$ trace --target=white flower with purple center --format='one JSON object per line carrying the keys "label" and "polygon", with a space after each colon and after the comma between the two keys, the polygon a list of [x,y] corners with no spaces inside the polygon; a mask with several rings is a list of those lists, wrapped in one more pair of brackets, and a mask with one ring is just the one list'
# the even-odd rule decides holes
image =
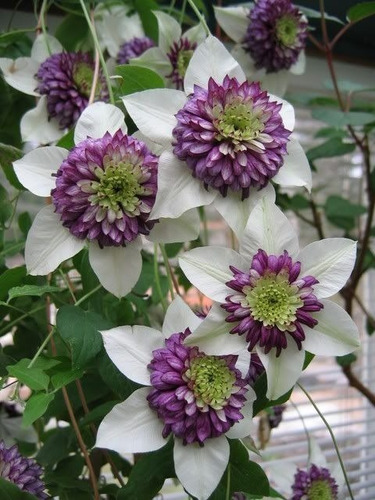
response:
{"label": "white flower with purple center", "polygon": [[294,127],[294,111],[291,105],[269,94],[260,88],[259,84],[247,82],[243,71],[219,40],[210,35],[195,51],[187,69],[184,81],[185,92],[169,89],[152,89],[122,97],[126,108],[142,133],[164,148],[159,164],[158,181],[159,188],[152,214],[156,217],[177,217],[190,208],[213,204],[236,233],[240,234],[246,223],[251,209],[259,199],[267,194],[273,196],[274,191],[270,180],[285,186],[300,186],[311,187],[311,171],[306,157],[301,147],[292,134]]}
{"label": "white flower with purple center", "polygon": [[281,96],[285,93],[289,71],[295,74],[303,74],[305,66],[305,57],[304,50],[307,36],[308,24],[301,11],[288,0],[258,0],[253,4],[248,4],[226,7],[215,7],[215,16],[220,26],[236,43],[232,53],[240,63],[248,77],[262,81],[264,86],[276,94]]}
{"label": "white flower with purple center", "polygon": [[[20,125],[22,141],[31,141],[41,144],[45,144],[56,141],[66,133],[66,129],[73,126],[82,112],[88,106],[94,74],[94,62],[90,54],[81,52],[66,53],[58,40],[51,36],[42,34],[37,37],[33,45],[30,58],[22,57],[15,60],[4,58],[0,58],[0,67],[7,83],[18,90],[27,94],[40,97],[36,107],[26,112],[22,118]],[[104,77],[100,74],[94,94],[94,100],[107,101],[109,96]]]}
{"label": "white flower with purple center", "polygon": [[171,242],[192,240],[197,237],[198,218],[196,212],[190,212],[182,219],[170,221],[156,221],[149,218],[157,190],[157,177],[158,159],[143,142],[132,136],[128,136],[123,113],[113,105],[99,102],[91,105],[84,110],[75,127],[74,138],[76,146],[70,151],[60,147],[51,146],[35,149],[14,163],[15,171],[21,183],[34,194],[45,197],[52,196],[52,204],[45,207],[38,213],[28,234],[25,250],[25,259],[28,272],[33,275],[45,275],[55,270],[61,262],[72,257],[88,244],[90,264],[104,287],[118,297],[125,296],[132,288],[140,276],[142,264],[141,250],[143,236],[154,242]]}
{"label": "white flower with purple center", "polygon": [[154,14],[157,18],[159,34],[158,35],[158,46],[150,48],[139,57],[131,60],[130,64],[146,67],[153,70],[165,78],[166,86],[177,89],[182,90],[186,71],[191,58],[196,48],[206,38],[206,34],[201,24],[193,27],[188,30],[183,34],[180,24],[172,17],[165,13],[160,11],[155,11]]}
{"label": "white flower with purple center", "polygon": [[216,333],[214,321],[211,330],[201,333],[202,338],[199,345],[209,353],[216,354],[237,353],[231,343],[234,337],[238,337],[249,350],[255,349],[266,370],[268,387],[267,394],[268,399],[277,399],[294,386],[302,371],[306,351],[318,355],[342,356],[352,352],[359,346],[359,334],[356,326],[348,314],[339,306],[326,298],[335,294],[345,285],[353,268],[356,254],[356,242],[345,238],[331,238],[311,243],[299,251],[298,239],[292,225],[276,205],[267,198],[263,198],[252,211],[240,242],[239,253],[227,248],[213,247],[197,248],[180,256],[180,265],[189,280],[203,293],[221,305],[221,313],[217,312]]}
{"label": "white flower with purple center", "polygon": [[105,348],[112,361],[127,377],[145,387],[136,390],[126,401],[115,406],[99,425],[96,447],[112,449],[122,454],[152,451],[162,448],[172,436],[174,443],[173,453],[176,475],[186,490],[200,500],[206,500],[218,484],[227,466],[229,458],[229,444],[227,438],[243,438],[250,434],[252,418],[252,405],[255,395],[236,367],[237,356],[230,355],[218,356],[207,355],[198,346],[194,345],[195,333],[210,320],[210,315],[203,321],[195,315],[181,299],[177,297],[167,310],[162,332],[143,326],[123,326],[102,332]]}

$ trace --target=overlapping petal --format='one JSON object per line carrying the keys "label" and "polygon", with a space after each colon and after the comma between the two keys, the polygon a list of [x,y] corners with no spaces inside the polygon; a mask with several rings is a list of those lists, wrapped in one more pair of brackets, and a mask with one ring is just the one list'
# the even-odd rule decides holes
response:
{"label": "overlapping petal", "polygon": [[78,120],[74,132],[74,140],[76,144],[84,140],[89,137],[96,139],[104,136],[107,131],[112,135],[120,129],[125,133],[127,132],[127,127],[124,121],[124,114],[119,108],[111,104],[100,102],[95,102],[85,109]]}

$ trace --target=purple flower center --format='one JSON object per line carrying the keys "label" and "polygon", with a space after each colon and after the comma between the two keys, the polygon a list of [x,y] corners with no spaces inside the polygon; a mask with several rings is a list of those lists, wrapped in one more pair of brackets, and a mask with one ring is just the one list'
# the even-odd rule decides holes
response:
{"label": "purple flower center", "polygon": [[151,408],[157,412],[158,416],[164,423],[163,436],[166,437],[171,433],[182,439],[184,444],[197,442],[202,446],[206,439],[219,436],[225,433],[237,422],[243,418],[240,410],[246,402],[246,381],[241,378],[241,373],[234,367],[238,356],[209,356],[200,351],[197,347],[190,347],[183,344],[184,339],[191,333],[188,328],[184,333],[175,333],[165,341],[165,348],[158,349],[153,352],[153,358],[148,367],[151,372],[151,379],[152,389],[147,399]]}
{"label": "purple flower center", "polygon": [[[47,109],[49,118],[57,118],[61,129],[70,128],[75,124],[83,110],[87,107],[91,90],[94,73],[94,62],[89,54],[80,52],[76,53],[63,53],[54,54],[41,64],[36,76],[40,83],[37,88],[39,94],[47,96]],[[104,78],[100,72],[95,92],[95,100],[100,101],[108,101],[108,92]]]}
{"label": "purple flower center", "polygon": [[87,139],[79,143],[69,154],[60,167],[57,173],[56,187],[51,193],[56,213],[60,214],[64,226],[68,228],[73,235],[80,239],[97,240],[100,246],[123,246],[132,241],[140,234],[148,234],[156,221],[149,221],[148,217],[154,204],[157,188],[157,172],[158,158],[150,152],[144,143],[124,134],[120,129],[113,136],[107,132],[104,137],[99,139]]}
{"label": "purple flower center", "polygon": [[230,313],[225,321],[238,323],[230,332],[246,336],[249,352],[258,344],[267,353],[275,346],[278,357],[283,349],[287,348],[288,336],[294,339],[300,351],[305,335],[302,324],[312,328],[319,322],[310,314],[324,308],[314,295],[312,286],[319,282],[312,276],[300,277],[301,265],[298,261],[294,263],[286,250],[281,256],[269,255],[263,250],[259,250],[253,258],[249,272],[243,272],[230,265],[234,278],[225,284],[237,293],[227,296],[226,303],[220,306]]}
{"label": "purple flower center", "polygon": [[165,77],[170,79],[176,88],[176,89],[183,90],[183,82],[186,71],[191,58],[197,45],[195,42],[190,42],[188,38],[184,37],[181,37],[178,42],[174,42],[170,48],[170,52],[166,53],[169,59],[172,67],[172,72]]}
{"label": "purple flower center", "polygon": [[259,69],[264,68],[269,73],[288,69],[295,64],[300,53],[305,47],[307,35],[307,22],[303,20],[301,12],[288,0],[257,0],[254,7],[250,10],[249,17],[250,22],[245,36],[243,42],[244,49],[250,54],[255,63],[255,67]]}
{"label": "purple flower center", "polygon": [[182,109],[176,114],[177,124],[172,133],[175,139],[174,154],[192,170],[192,175],[202,181],[206,188],[211,187],[220,191],[223,196],[227,195],[228,189],[235,191],[242,191],[242,199],[248,197],[250,186],[261,188],[267,185],[270,179],[276,175],[283,163],[290,131],[285,128],[280,114],[281,104],[271,101],[267,92],[261,90],[259,83],[239,83],[237,79],[226,76],[221,86],[210,77],[207,90],[196,86]]}
{"label": "purple flower center", "polygon": [[117,55],[116,60],[118,64],[127,64],[132,59],[137,57],[141,55],[148,49],[156,45],[151,38],[145,36],[143,37],[135,37],[128,41],[122,44]]}
{"label": "purple flower center", "polygon": [[4,443],[1,439],[0,444],[0,477],[5,479],[17,485],[20,490],[30,493],[40,500],[48,499],[48,495],[44,493],[45,485],[41,478],[43,471],[41,467],[35,462],[35,460],[23,457],[19,452],[16,445],[15,445],[10,448],[6,448]]}
{"label": "purple flower center", "polygon": [[313,464],[307,471],[305,471],[298,469],[294,477],[294,483],[292,486],[293,495],[290,500],[338,500],[338,486],[335,480],[331,475],[328,469],[321,467],[319,467]]}

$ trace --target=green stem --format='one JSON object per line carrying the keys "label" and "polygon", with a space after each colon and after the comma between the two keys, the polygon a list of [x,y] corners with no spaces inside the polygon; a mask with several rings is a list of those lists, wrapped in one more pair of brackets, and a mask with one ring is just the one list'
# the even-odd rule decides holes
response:
{"label": "green stem", "polygon": [[228,463],[227,470],[227,479],[226,496],[226,500],[230,500],[230,463]]}
{"label": "green stem", "polygon": [[297,405],[290,399],[290,402],[296,411],[298,415],[301,420],[307,439],[308,445],[308,463],[310,463],[311,457],[311,449],[310,434],[305,423],[304,417],[303,416],[299,410]]}
{"label": "green stem", "polygon": [[160,243],[159,245],[163,258],[167,274],[168,282],[172,301],[175,297],[172,274],[171,267],[169,261],[168,256],[166,252],[165,245]]}
{"label": "green stem", "polygon": [[75,296],[74,291],[69,280],[67,279],[65,275],[61,269],[59,269],[59,273],[61,276],[66,286],[69,291],[71,296],[74,303],[76,303],[77,300]]}
{"label": "green stem", "polygon": [[30,362],[27,368],[31,368],[33,366],[37,359],[38,358],[53,335],[55,329],[53,326],[50,331],[38,350],[31,361]]}
{"label": "green stem", "polygon": [[183,0],[183,3],[180,14],[179,24],[182,25],[184,16],[185,15],[187,0]]}
{"label": "green stem", "polygon": [[4,334],[8,332],[11,328],[24,319],[28,316],[29,316],[45,308],[45,306],[40,307],[39,305],[39,307],[32,310],[22,315],[16,319],[11,322],[8,323],[5,327],[0,330],[0,337]]}
{"label": "green stem", "polygon": [[84,0],[80,0],[81,7],[89,27],[95,46],[95,47],[98,52],[103,71],[107,84],[110,101],[113,104],[115,104],[115,101],[110,79],[108,71],[104,57],[100,45],[94,25],[91,21],[90,16],[86,7],[84,3]]}
{"label": "green stem", "polygon": [[209,236],[207,220],[205,209],[205,207],[200,207],[199,211],[200,217],[203,227],[203,242],[202,242],[204,246],[208,246],[209,242]]}
{"label": "green stem", "polygon": [[47,0],[43,0],[40,13],[40,24],[43,34],[45,38],[45,41],[49,55],[53,55],[48,41],[46,24],[45,23],[45,13],[47,4]]}
{"label": "green stem", "polygon": [[188,0],[188,2],[192,9],[196,15],[199,21],[202,25],[205,31],[207,36],[208,36],[211,34],[208,26],[204,17],[199,10],[195,4],[193,0]]}
{"label": "green stem", "polygon": [[174,8],[176,1],[177,0],[171,0],[170,5],[168,9],[168,14],[170,15],[172,11]]}
{"label": "green stem", "polygon": [[301,384],[297,383],[299,387],[304,393],[320,417],[327,428],[330,435],[337,455],[340,465],[341,469],[343,473],[349,494],[351,500],[354,500],[354,498],[346,471],[336,440],[332,430],[329,424],[309,394],[304,388]]}
{"label": "green stem", "polygon": [[78,300],[76,301],[74,305],[77,306],[79,305],[86,300],[95,293],[102,288],[102,285],[100,284],[93,289],[85,295]]}
{"label": "green stem", "polygon": [[160,281],[160,280],[157,255],[158,253],[158,244],[154,242],[154,276],[156,288],[159,295],[160,301],[164,311],[165,313],[167,309],[167,304],[162,292]]}

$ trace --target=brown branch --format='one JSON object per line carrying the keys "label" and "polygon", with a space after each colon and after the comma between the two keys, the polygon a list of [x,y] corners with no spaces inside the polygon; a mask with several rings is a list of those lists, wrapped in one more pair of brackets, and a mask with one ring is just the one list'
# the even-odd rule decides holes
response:
{"label": "brown branch", "polygon": [[356,376],[352,371],[352,368],[350,363],[349,365],[347,365],[342,367],[342,371],[345,375],[349,382],[350,386],[355,388],[356,389],[374,406],[375,406],[375,394],[370,391]]}

